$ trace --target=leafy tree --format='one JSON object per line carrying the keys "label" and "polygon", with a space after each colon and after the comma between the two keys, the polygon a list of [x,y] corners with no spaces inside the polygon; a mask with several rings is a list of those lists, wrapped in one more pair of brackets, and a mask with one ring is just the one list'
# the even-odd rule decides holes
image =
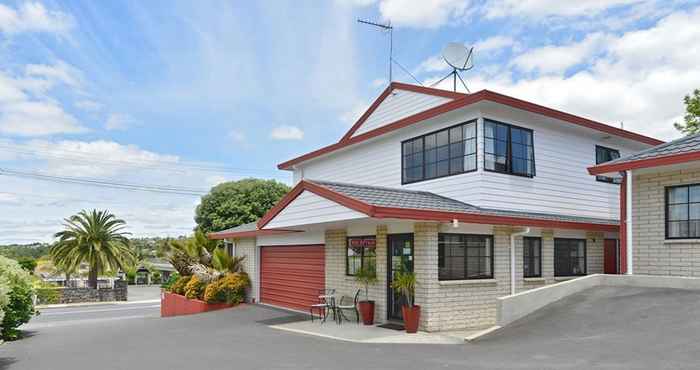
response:
{"label": "leafy tree", "polygon": [[2,321],[0,324],[0,336],[5,340],[13,340],[18,338],[20,333],[17,329],[20,325],[28,322],[35,313],[33,302],[34,291],[29,273],[19,265],[17,261],[0,256],[0,318]]}
{"label": "leafy tree", "polygon": [[72,271],[79,266],[81,262],[85,262],[89,265],[88,286],[96,289],[98,274],[119,269],[125,270],[129,266],[133,264],[135,258],[129,246],[129,241],[126,236],[130,234],[123,231],[126,224],[125,220],[118,219],[112,214],[107,211],[100,211],[94,210],[90,212],[84,210],[64,221],[65,230],[54,234],[59,240],[50,250],[50,254],[56,266],[60,266],[65,271]]}
{"label": "leafy tree", "polygon": [[22,245],[16,244],[4,245],[0,245],[0,255],[13,259],[18,260],[24,257],[28,257],[32,258],[37,259],[47,254],[49,249],[49,244],[39,243],[33,243],[31,244],[26,244]]}
{"label": "leafy tree", "polygon": [[695,89],[691,95],[686,95],[684,98],[684,103],[686,107],[686,113],[684,117],[684,123],[674,123],[674,127],[687,136],[700,133],[700,89]]}
{"label": "leafy tree", "polygon": [[32,275],[34,271],[37,266],[37,262],[36,259],[29,257],[25,257],[18,259],[18,262],[22,268],[29,272]]}
{"label": "leafy tree", "polygon": [[271,208],[290,190],[288,186],[274,180],[251,179],[223,183],[212,188],[210,192],[202,198],[200,205],[196,209],[195,221],[198,229],[205,233],[223,230],[247,223],[253,222],[260,218]]}

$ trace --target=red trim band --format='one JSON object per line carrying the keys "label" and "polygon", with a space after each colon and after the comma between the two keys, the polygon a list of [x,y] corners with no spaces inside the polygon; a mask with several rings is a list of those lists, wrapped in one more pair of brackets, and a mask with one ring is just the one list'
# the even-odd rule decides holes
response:
{"label": "red trim band", "polygon": [[291,233],[302,232],[298,230],[271,229],[270,229],[264,230],[257,230],[245,231],[219,232],[206,234],[208,238],[214,240],[220,240],[228,238],[236,238],[253,237],[265,235],[274,235]]}
{"label": "red trim band", "polygon": [[596,175],[605,173],[616,172],[627,170],[653,167],[683,163],[700,160],[700,151],[693,151],[695,152],[690,152],[658,157],[621,162],[609,164],[602,164],[588,168],[588,172],[592,175]]}

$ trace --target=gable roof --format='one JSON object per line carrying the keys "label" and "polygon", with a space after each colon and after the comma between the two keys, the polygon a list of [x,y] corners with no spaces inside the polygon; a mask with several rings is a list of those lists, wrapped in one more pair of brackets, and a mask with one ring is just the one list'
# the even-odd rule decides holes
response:
{"label": "gable roof", "polygon": [[[407,84],[392,82],[389,86],[346,134],[338,142],[278,164],[279,169],[288,170],[293,166],[303,162],[396,130],[400,129],[445,113],[483,101],[489,101],[522,110],[556,119],[609,134],[651,145],[663,144],[663,141],[643,135],[621,129],[585,118],[512,97],[487,90],[482,90],[472,94],[463,94]],[[362,124],[390,93],[394,88],[397,88],[429,94],[443,94],[454,99],[448,102],[387,124],[362,134],[354,135]]]}
{"label": "gable roof", "polygon": [[308,191],[373,218],[388,218],[450,222],[455,219],[468,223],[543,227],[609,231],[618,231],[619,224],[617,220],[548,214],[510,211],[482,208],[429,192],[352,184],[309,180],[302,180],[276,205],[258,221],[257,228],[261,230],[300,195],[303,191]]}
{"label": "gable roof", "polygon": [[247,237],[253,237],[263,235],[273,235],[299,232],[295,230],[273,229],[260,230],[257,226],[257,222],[250,223],[244,224],[238,226],[217,232],[208,233],[207,236],[210,239],[242,238]]}
{"label": "gable roof", "polygon": [[589,174],[596,175],[606,173],[617,172],[632,169],[646,168],[667,165],[682,163],[693,161],[700,160],[700,134],[685,137],[641,151],[628,156],[588,168]]}

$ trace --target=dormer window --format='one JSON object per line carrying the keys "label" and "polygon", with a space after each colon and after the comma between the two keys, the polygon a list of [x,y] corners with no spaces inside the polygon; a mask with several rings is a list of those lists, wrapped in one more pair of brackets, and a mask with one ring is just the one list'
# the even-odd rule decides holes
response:
{"label": "dormer window", "polygon": [[404,184],[475,171],[477,166],[476,157],[476,121],[471,121],[407,140],[402,143],[402,183]]}
{"label": "dormer window", "polygon": [[532,130],[486,119],[484,121],[484,169],[488,171],[531,177],[535,176],[535,162],[534,157],[533,134]]}

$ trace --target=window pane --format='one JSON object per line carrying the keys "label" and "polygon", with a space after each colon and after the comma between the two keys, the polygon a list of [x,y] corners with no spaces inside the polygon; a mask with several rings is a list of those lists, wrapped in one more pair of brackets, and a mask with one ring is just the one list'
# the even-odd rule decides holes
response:
{"label": "window pane", "polygon": [[496,137],[501,140],[507,140],[508,132],[508,127],[504,125],[500,125],[500,124],[496,126]]}
{"label": "window pane", "polygon": [[449,131],[445,130],[437,133],[437,145],[440,146],[446,145],[449,143],[448,140],[448,132]]}
{"label": "window pane", "polygon": [[460,125],[459,127],[455,127],[450,129],[449,131],[449,135],[450,143],[455,143],[460,142],[463,140],[462,133],[462,128]]}
{"label": "window pane", "polygon": [[687,220],[688,218],[688,207],[685,203],[680,205],[673,205],[669,206],[669,210],[668,214],[669,220]]}
{"label": "window pane", "polygon": [[700,202],[700,186],[693,186],[689,188],[689,201],[692,202]]}
{"label": "window pane", "polygon": [[[700,220],[700,203],[694,203],[696,204],[691,203],[689,206],[689,216],[688,218],[692,220]],[[673,207],[677,207],[675,206],[670,206]]]}
{"label": "window pane", "polygon": [[437,165],[434,163],[430,164],[427,164],[425,168],[425,177],[428,178],[433,178],[437,176]]}
{"label": "window pane", "polygon": [[425,139],[425,149],[427,150],[436,147],[436,134],[433,134],[425,136],[424,141]]}
{"label": "window pane", "polygon": [[476,169],[476,155],[469,155],[465,157],[464,164],[464,170],[467,171],[471,171]]}
{"label": "window pane", "polygon": [[439,147],[437,150],[437,159],[438,161],[445,160],[449,159],[449,146],[446,145],[446,146]]}
{"label": "window pane", "polygon": [[476,125],[473,123],[472,123],[464,126],[464,137],[465,139],[470,138],[475,138],[476,136]]}
{"label": "window pane", "polygon": [[501,141],[499,140],[495,142],[495,148],[496,150],[494,154],[502,155],[505,156],[507,152],[507,144],[505,141]]}
{"label": "window pane", "polygon": [[489,170],[495,170],[495,166],[496,166],[495,162],[495,158],[493,155],[489,154],[485,154],[484,165],[485,168]]}
{"label": "window pane", "polygon": [[522,143],[521,130],[513,128],[512,130],[511,128],[511,139],[513,143]]}
{"label": "window pane", "polygon": [[688,224],[688,237],[695,238],[700,236],[700,220],[695,220],[697,221],[689,221]]}
{"label": "window pane", "polygon": [[404,155],[412,153],[412,142],[410,141],[408,141],[403,143],[403,153]]}
{"label": "window pane", "polygon": [[476,152],[476,141],[475,139],[471,139],[464,142],[464,153],[467,154],[471,154]]}
{"label": "window pane", "polygon": [[685,221],[669,221],[667,228],[668,232],[668,236],[672,238],[687,237],[688,235],[688,223]]}
{"label": "window pane", "polygon": [[493,123],[486,121],[485,120],[484,127],[484,136],[490,138],[496,137],[495,136],[495,126]]}
{"label": "window pane", "polygon": [[451,174],[460,173],[464,171],[464,157],[458,157],[460,158],[455,158],[450,160],[450,172]]}
{"label": "window pane", "polygon": [[668,200],[670,204],[684,203],[688,203],[688,187],[678,187],[674,188],[670,188],[669,191]]}
{"label": "window pane", "polygon": [[428,163],[433,163],[437,161],[437,149],[429,149],[431,150],[427,150],[425,154],[425,162]]}
{"label": "window pane", "polygon": [[495,152],[495,147],[494,140],[492,139],[485,139],[484,145],[485,147],[484,149],[486,153],[489,153],[494,154]]}
{"label": "window pane", "polygon": [[463,143],[459,142],[459,143],[450,144],[450,158],[461,157],[464,155],[464,148]]}
{"label": "window pane", "polygon": [[448,174],[449,172],[449,161],[447,160],[439,162],[438,161],[437,168],[437,176],[444,176]]}

